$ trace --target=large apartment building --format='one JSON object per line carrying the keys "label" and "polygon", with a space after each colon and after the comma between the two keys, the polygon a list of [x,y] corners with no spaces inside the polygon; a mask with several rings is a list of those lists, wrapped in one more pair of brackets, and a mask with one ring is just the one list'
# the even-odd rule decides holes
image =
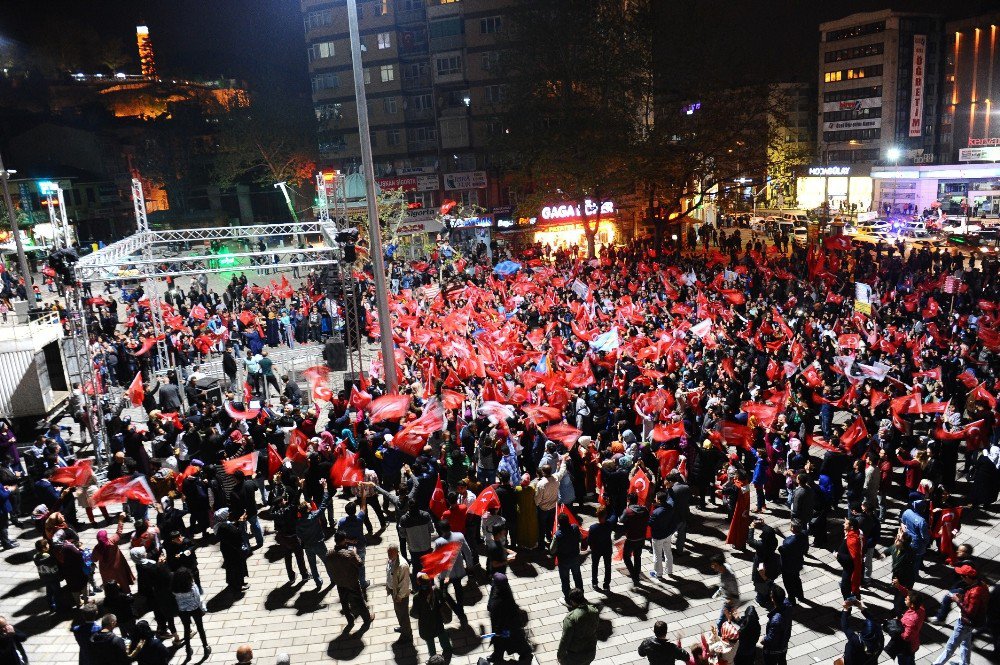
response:
{"label": "large apartment building", "polygon": [[929,163],[934,160],[942,51],[942,21],[938,16],[884,10],[855,14],[820,25],[818,92],[819,119],[817,131],[820,154],[826,164],[885,163],[904,158],[911,163]]}
{"label": "large apartment building", "polygon": [[[430,211],[446,199],[487,209],[509,202],[497,183],[487,148],[491,132],[500,129],[494,119],[506,92],[497,70],[502,51],[506,48],[504,12],[513,0],[358,0],[359,23],[375,172],[384,185],[404,188],[414,208]],[[300,0],[318,132],[321,167],[349,170],[360,168],[360,149],[345,0]]]}

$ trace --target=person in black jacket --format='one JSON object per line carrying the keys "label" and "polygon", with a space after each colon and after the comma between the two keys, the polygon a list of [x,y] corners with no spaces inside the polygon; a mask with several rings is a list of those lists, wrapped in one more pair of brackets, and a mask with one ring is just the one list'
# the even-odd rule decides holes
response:
{"label": "person in black jacket", "polygon": [[654,637],[644,639],[638,648],[639,657],[647,658],[650,665],[668,665],[674,662],[687,663],[690,657],[689,653],[678,646],[667,638],[668,627],[666,622],[659,620],[654,625]]}
{"label": "person in black jacket", "polygon": [[770,604],[772,608],[769,612],[764,637],[762,643],[764,665],[785,665],[788,646],[791,634],[791,626],[792,622],[791,613],[794,607],[785,597],[785,591],[779,586],[775,586],[771,589]]}
{"label": "person in black jacket", "polygon": [[487,604],[493,635],[492,641],[493,653],[489,660],[494,663],[503,663],[506,653],[518,654],[518,663],[523,664],[531,663],[532,657],[532,649],[526,637],[524,611],[517,605],[506,574],[494,572]]}
{"label": "person in black jacket", "polygon": [[778,549],[781,560],[781,573],[789,601],[795,603],[805,601],[801,578],[801,572],[804,567],[804,560],[809,548],[808,536],[803,531],[802,523],[793,518],[790,528],[791,532],[782,542]]}
{"label": "person in black jacket", "polygon": [[144,620],[140,620],[136,624],[129,647],[128,654],[130,658],[136,661],[137,665],[169,665],[170,659],[170,652],[160,639],[156,637],[148,623]]}
{"label": "person in black jacket", "polygon": [[124,640],[113,632],[118,623],[115,614],[105,614],[101,621],[101,630],[94,634],[91,640],[91,651],[93,662],[103,665],[128,665],[130,662]]}
{"label": "person in black jacket", "polygon": [[745,609],[742,616],[738,617],[735,611],[730,612],[729,619],[739,627],[739,639],[737,648],[732,665],[753,665],[756,661],[756,648],[761,632],[760,620],[754,605],[750,604]]}
{"label": "person in black jacket", "polygon": [[195,458],[190,464],[197,469],[182,482],[182,489],[185,500],[191,515],[190,522],[190,530],[192,535],[200,534],[204,536],[209,526],[209,512],[210,508],[207,482],[202,473],[203,463]]}
{"label": "person in black jacket", "polygon": [[581,534],[578,526],[571,523],[567,513],[561,512],[558,517],[558,527],[552,542],[551,551],[556,557],[564,599],[569,603],[570,585],[570,574],[572,574],[576,589],[582,590],[583,586],[580,562]]}
{"label": "person in black jacket", "polygon": [[247,479],[242,470],[236,470],[233,476],[237,482],[230,496],[230,515],[232,520],[239,520],[243,515],[255,539],[257,549],[263,546],[263,530],[258,517],[258,506],[255,493],[259,490],[256,479],[252,478]]}
{"label": "person in black jacket", "polygon": [[238,366],[233,355],[233,349],[231,343],[227,343],[222,358],[222,365],[224,373],[227,378],[227,382],[226,391],[237,392],[237,372]]}
{"label": "person in black jacket", "polygon": [[592,571],[592,585],[595,591],[598,591],[598,565],[603,559],[604,574],[603,590],[610,591],[611,563],[613,531],[612,525],[607,518],[608,508],[604,504],[597,507],[596,515],[598,522],[590,527],[588,534],[588,545],[591,553]]}
{"label": "person in black jacket", "polygon": [[0,617],[0,662],[5,663],[19,663],[27,665],[29,659],[22,643],[28,638],[25,634],[18,630],[4,617]]}
{"label": "person in black jacket", "polygon": [[163,547],[167,557],[167,563],[170,569],[175,572],[182,568],[189,570],[200,591],[202,588],[195,547],[191,540],[185,537],[182,532],[178,530],[170,533],[169,539]]}
{"label": "person in black jacket", "polygon": [[[754,586],[756,597],[756,602],[763,607],[767,606],[771,589],[782,570],[781,560],[777,552],[778,544],[777,534],[773,528],[764,523],[760,518],[752,522],[748,543],[755,551],[751,575],[751,580]],[[754,537],[755,529],[761,530],[759,539]]]}
{"label": "person in black jacket", "polygon": [[[236,596],[242,596],[247,586],[245,582],[248,572],[246,561],[244,527],[230,521],[229,509],[221,509],[216,514],[217,524],[216,524],[220,550],[223,561],[222,565],[225,570],[226,583],[229,590]],[[245,520],[245,514],[238,519]]]}
{"label": "person in black jacket", "polygon": [[[857,600],[849,600],[844,602],[843,609],[841,613],[841,627],[846,639],[843,658],[843,665],[877,665],[879,657],[884,647],[884,636],[881,628],[861,602]],[[850,615],[853,607],[859,607],[865,620],[865,625],[862,631],[856,632],[850,626]]]}
{"label": "person in black jacket", "polygon": [[691,489],[684,481],[680,473],[675,470],[668,474],[666,481],[669,496],[673,504],[675,526],[674,552],[679,555],[684,553],[684,548],[686,540],[687,524],[690,516],[691,498]]}

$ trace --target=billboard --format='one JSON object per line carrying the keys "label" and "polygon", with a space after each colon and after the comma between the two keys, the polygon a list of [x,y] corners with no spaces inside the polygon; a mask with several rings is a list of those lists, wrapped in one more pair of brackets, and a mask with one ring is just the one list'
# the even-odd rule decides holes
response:
{"label": "billboard", "polygon": [[918,137],[922,136],[924,79],[927,39],[927,35],[914,35],[913,42],[913,52],[911,86],[911,103],[909,123],[909,137]]}

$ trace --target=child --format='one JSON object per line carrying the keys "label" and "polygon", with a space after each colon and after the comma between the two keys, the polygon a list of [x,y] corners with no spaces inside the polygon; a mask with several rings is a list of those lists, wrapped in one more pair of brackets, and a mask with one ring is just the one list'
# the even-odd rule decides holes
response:
{"label": "child", "polygon": [[60,590],[60,572],[55,558],[50,552],[50,543],[43,538],[36,541],[35,546],[36,551],[33,557],[39,576],[45,587],[47,600],[51,611],[57,611],[57,602]]}

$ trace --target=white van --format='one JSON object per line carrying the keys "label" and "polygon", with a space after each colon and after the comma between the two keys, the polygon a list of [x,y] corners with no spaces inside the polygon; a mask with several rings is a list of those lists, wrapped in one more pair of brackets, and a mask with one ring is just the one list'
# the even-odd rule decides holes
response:
{"label": "white van", "polygon": [[809,221],[808,217],[802,214],[788,213],[783,213],[782,215],[783,219],[792,223],[796,226],[805,226]]}

